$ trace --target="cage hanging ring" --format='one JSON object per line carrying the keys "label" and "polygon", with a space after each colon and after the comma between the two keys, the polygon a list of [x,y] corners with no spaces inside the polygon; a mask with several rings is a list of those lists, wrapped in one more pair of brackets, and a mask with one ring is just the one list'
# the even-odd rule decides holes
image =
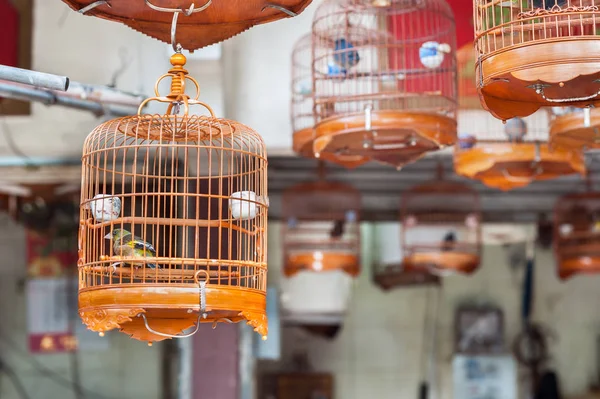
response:
{"label": "cage hanging ring", "polygon": [[171,13],[182,13],[187,16],[190,16],[191,14],[200,12],[206,9],[212,4],[212,0],[207,0],[205,4],[197,8],[193,2],[187,10],[183,8],[179,9],[173,8],[167,8],[154,5],[149,0],[145,0],[146,5],[152,9],[156,11]]}
{"label": "cage hanging ring", "polygon": [[158,332],[150,327],[147,319],[145,314],[141,313],[138,317],[142,317],[143,318],[146,329],[153,334],[164,337],[171,338],[178,338],[178,339],[191,337],[199,331],[201,313],[199,312],[197,321],[195,327],[194,331],[185,334],[177,335]]}
{"label": "cage hanging ring", "polygon": [[[208,271],[204,270],[198,270],[194,275],[194,280],[196,284],[201,284],[199,283],[204,282],[206,283],[209,281],[210,277]],[[200,274],[204,274],[205,279],[202,281],[200,281],[199,276]]]}
{"label": "cage hanging ring", "polygon": [[524,183],[529,182],[533,179],[542,174],[543,172],[540,167],[540,170],[536,170],[536,172],[528,176],[514,176],[509,173],[506,169],[502,169],[502,174],[504,178],[505,178],[509,181],[519,183]]}

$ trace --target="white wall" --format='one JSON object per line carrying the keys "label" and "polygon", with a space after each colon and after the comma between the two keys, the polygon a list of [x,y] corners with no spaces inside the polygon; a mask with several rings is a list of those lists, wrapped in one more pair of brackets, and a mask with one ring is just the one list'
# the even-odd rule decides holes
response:
{"label": "white wall", "polygon": [[[351,399],[377,398],[382,399],[412,399],[417,397],[421,356],[425,302],[428,288],[399,289],[385,293],[371,282],[372,225],[363,224],[363,271],[358,279],[343,329],[335,340],[329,341],[311,336],[297,329],[285,328],[283,335],[283,362],[288,361],[294,349],[307,349],[312,364],[316,370],[335,373],[336,398]],[[585,392],[596,374],[596,338],[600,331],[600,316],[596,305],[600,299],[600,276],[576,277],[566,283],[560,283],[556,277],[552,251],[537,249],[534,317],[557,333],[558,340],[551,343],[552,366],[557,369],[564,394],[571,395]],[[506,321],[505,336],[508,346],[520,330],[521,272],[513,274],[507,264],[505,251],[499,246],[488,246],[484,249],[482,267],[473,277],[452,276],[445,279],[442,289],[443,296],[439,322],[437,364],[439,368],[441,394],[436,399],[452,399],[452,376],[451,363],[453,351],[454,310],[463,300],[472,299],[495,304],[503,309]],[[281,251],[279,239],[280,223],[271,223],[269,247],[269,285],[277,282],[281,269]]]}
{"label": "white wall", "polygon": [[[28,356],[26,316],[27,316],[25,292],[18,289],[18,282],[26,276],[26,261],[25,230],[11,221],[4,213],[0,217],[0,270],[2,274],[0,281],[0,356],[17,374],[31,399],[75,398],[69,387],[57,383],[31,366],[32,359],[71,381],[70,356],[64,354]],[[160,379],[161,357],[161,345],[157,344],[149,348],[145,343],[132,340],[124,334],[112,332],[104,337],[111,343],[107,351],[81,351],[78,355],[80,367],[81,383],[86,390],[99,394],[104,398],[149,399],[157,399],[161,397]],[[0,373],[0,396],[4,399],[21,399],[4,373]],[[93,394],[84,396],[93,399]]]}

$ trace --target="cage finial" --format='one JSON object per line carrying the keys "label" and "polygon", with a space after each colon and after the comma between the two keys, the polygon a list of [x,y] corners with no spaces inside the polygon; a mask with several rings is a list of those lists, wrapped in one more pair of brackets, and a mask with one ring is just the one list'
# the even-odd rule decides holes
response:
{"label": "cage finial", "polygon": [[172,78],[171,85],[171,93],[167,97],[171,99],[175,99],[180,96],[185,95],[185,76],[188,75],[188,71],[184,67],[187,61],[185,56],[181,53],[177,52],[171,56],[170,61],[173,67],[168,71]]}

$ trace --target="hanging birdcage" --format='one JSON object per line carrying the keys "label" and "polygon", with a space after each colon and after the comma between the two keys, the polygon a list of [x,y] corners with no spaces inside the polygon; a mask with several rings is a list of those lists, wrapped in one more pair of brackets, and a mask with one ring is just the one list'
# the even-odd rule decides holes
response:
{"label": "hanging birdcage", "polygon": [[459,139],[454,151],[454,166],[457,174],[481,181],[488,186],[504,190],[508,190],[525,186],[536,180],[546,180],[573,173],[583,173],[585,169],[584,158],[580,151],[549,145],[548,113],[544,111],[540,111],[528,117],[511,119],[504,124],[482,109],[471,86],[471,61],[475,55],[461,54],[459,66],[459,88],[461,108],[458,115]]}
{"label": "hanging birdcage", "polygon": [[[136,339],[150,342],[180,336],[187,329],[201,322],[236,322],[245,320],[265,337],[267,333],[266,305],[267,165],[265,145],[257,133],[238,122],[215,118],[210,107],[198,100],[198,83],[186,74],[184,56],[176,53],[171,59],[172,69],[160,78],[155,88],[156,96],[142,103],[138,115],[107,121],[96,128],[84,143],[79,243],[79,312],[87,328],[101,333],[116,328]],[[151,101],[169,104],[165,115],[141,115],[144,105]],[[164,78],[172,79],[170,95],[161,96],[157,88]],[[191,115],[191,106],[206,108],[210,116]],[[197,89],[196,95],[191,98],[184,92],[189,81]]]}
{"label": "hanging birdcage", "polygon": [[465,185],[439,179],[438,180],[411,188],[403,194],[401,202],[401,213],[402,233],[401,246],[404,268],[411,270],[427,269],[432,274],[443,275],[456,272],[468,274],[473,273],[480,265],[481,241],[481,207],[478,192]]}
{"label": "hanging birdcage", "polygon": [[[312,34],[307,34],[298,40],[295,45],[292,52],[292,78],[291,119],[293,135],[293,148],[296,153],[307,158],[314,158],[313,145],[315,120],[313,107],[314,103],[313,92],[312,69]],[[321,159],[330,162],[338,164],[348,168],[352,168],[368,162],[368,158],[361,156],[348,156],[325,153],[321,155]]]}
{"label": "hanging birdcage", "polygon": [[[298,15],[310,4],[311,0],[285,0],[272,4],[264,1],[250,0],[217,1],[207,0],[196,3],[191,1],[171,0],[107,0],[103,1],[83,0],[61,0],[74,10],[80,13],[122,23],[146,35],[167,43],[179,43],[186,49],[192,51],[230,38],[256,25]],[[174,26],[177,26],[178,36],[174,38]]]}
{"label": "hanging birdcage", "polygon": [[384,290],[389,290],[393,288],[415,286],[432,285],[437,285],[441,282],[439,276],[431,273],[426,269],[408,269],[404,267],[402,253],[400,233],[401,229],[399,223],[378,222],[373,225],[373,251],[372,276],[374,283]]}
{"label": "hanging birdcage", "polygon": [[317,9],[313,22],[313,66],[315,125],[313,149],[317,157],[325,154],[361,156],[398,167],[417,159],[426,153],[455,143],[456,137],[456,80],[455,25],[450,7],[442,0],[334,0],[325,2]]}
{"label": "hanging birdcage", "polygon": [[554,210],[554,248],[557,261],[557,271],[560,278],[565,279],[579,273],[600,273],[600,192],[587,192],[568,195],[558,200]]}
{"label": "hanging birdcage", "polygon": [[474,2],[475,34],[475,45],[477,53],[476,72],[478,89],[485,108],[498,118],[504,120],[531,115],[543,106],[574,106],[581,107],[600,102],[600,54],[600,38],[597,33],[600,25],[597,21],[599,10],[595,0],[478,0]]}
{"label": "hanging birdcage", "polygon": [[285,276],[282,280],[282,307],[288,318],[297,322],[312,323],[325,319],[331,324],[340,322],[347,309],[353,281],[360,271],[360,234],[359,215],[361,200],[360,193],[349,185],[321,180],[314,183],[303,183],[287,189],[282,195],[282,212],[285,222],[281,235],[283,243],[283,270]]}
{"label": "hanging birdcage", "polygon": [[552,107],[550,110],[551,115],[550,130],[550,141],[553,147],[584,151],[600,148],[600,110],[595,108],[557,107]]}

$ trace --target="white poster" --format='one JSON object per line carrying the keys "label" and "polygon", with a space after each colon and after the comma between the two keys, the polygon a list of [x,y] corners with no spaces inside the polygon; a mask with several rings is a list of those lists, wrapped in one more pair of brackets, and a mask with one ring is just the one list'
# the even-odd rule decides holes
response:
{"label": "white poster", "polygon": [[517,369],[515,361],[511,355],[470,356],[466,355],[455,355],[453,362],[454,399],[517,399]]}

